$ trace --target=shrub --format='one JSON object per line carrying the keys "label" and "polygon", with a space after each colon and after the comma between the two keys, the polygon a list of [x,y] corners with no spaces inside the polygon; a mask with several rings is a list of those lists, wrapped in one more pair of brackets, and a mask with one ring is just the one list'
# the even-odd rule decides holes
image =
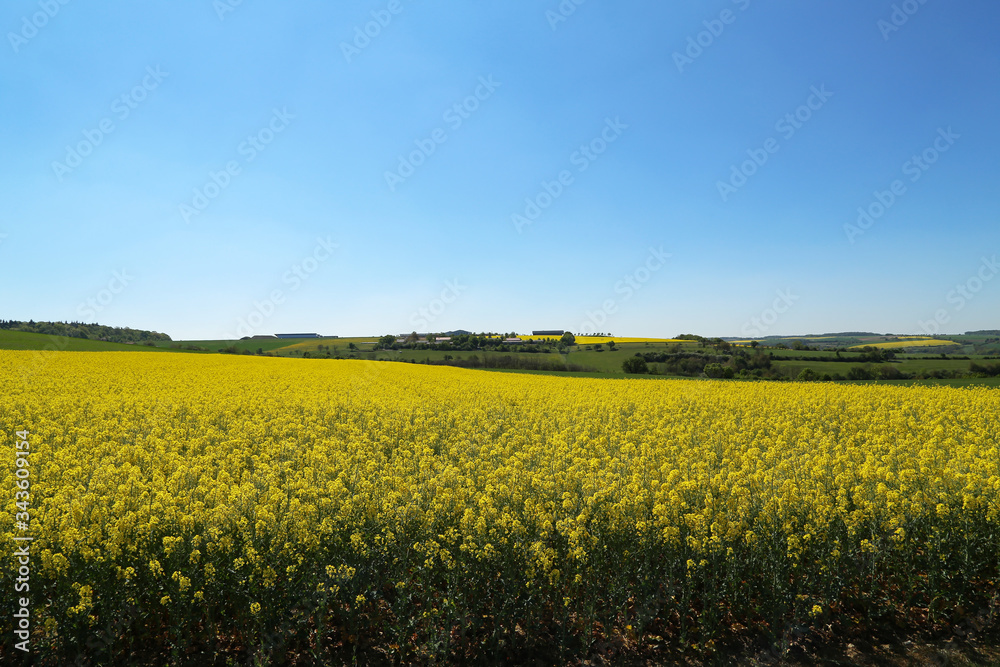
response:
{"label": "shrub", "polygon": [[645,359],[637,354],[638,355],[626,359],[622,364],[623,371],[628,374],[645,374],[649,372],[648,365]]}

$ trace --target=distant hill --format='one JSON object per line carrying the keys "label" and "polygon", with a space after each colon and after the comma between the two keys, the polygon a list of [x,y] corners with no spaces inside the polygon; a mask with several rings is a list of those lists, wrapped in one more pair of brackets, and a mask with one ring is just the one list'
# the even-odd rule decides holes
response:
{"label": "distant hill", "polygon": [[165,353],[178,352],[183,350],[169,347],[167,343],[160,343],[161,347],[156,347],[157,343],[147,342],[142,344],[130,343],[116,343],[80,338],[58,336],[0,329],[0,351],[7,350],[30,350],[54,352],[59,351],[138,351],[161,352]]}
{"label": "distant hill", "polygon": [[108,342],[121,343],[141,343],[161,341],[172,341],[169,335],[157,332],[135,329],[77,322],[44,322],[8,320],[0,320],[0,329],[5,330]]}

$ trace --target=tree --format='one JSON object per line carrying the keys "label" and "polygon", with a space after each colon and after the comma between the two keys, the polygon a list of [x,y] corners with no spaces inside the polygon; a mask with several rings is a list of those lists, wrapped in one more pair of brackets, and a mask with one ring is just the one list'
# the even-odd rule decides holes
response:
{"label": "tree", "polygon": [[351,342],[349,342],[348,347],[348,349],[353,351],[358,349],[355,343]]}
{"label": "tree", "polygon": [[819,374],[811,368],[806,367],[801,371],[797,377],[797,381],[801,381],[806,382],[811,381],[815,381],[819,379]]}
{"label": "tree", "polygon": [[406,339],[406,343],[416,343],[419,339],[417,332],[413,331]]}
{"label": "tree", "polygon": [[573,346],[576,342],[575,336],[571,332],[567,332],[563,333],[560,339],[560,342],[567,346]]}
{"label": "tree", "polygon": [[898,369],[893,366],[885,364],[879,367],[877,371],[878,378],[884,380],[895,380],[904,378],[904,374]]}
{"label": "tree", "polygon": [[615,349],[616,343],[612,340],[608,342],[608,344],[609,350],[614,351]]}
{"label": "tree", "polygon": [[721,378],[730,379],[734,377],[735,373],[734,368],[715,363],[705,364],[704,372],[707,377],[714,378]]}
{"label": "tree", "polygon": [[726,350],[730,349],[731,345],[729,342],[725,341],[718,337],[714,337],[709,341],[712,346],[718,350]]}
{"label": "tree", "polygon": [[638,355],[626,359],[622,364],[623,371],[627,374],[644,374],[648,373],[648,365],[645,359],[642,356]]}
{"label": "tree", "polygon": [[754,340],[750,342],[750,347],[755,349],[756,348],[759,346],[759,342],[755,340]]}
{"label": "tree", "polygon": [[390,348],[396,342],[396,337],[392,335],[386,335],[379,338],[378,343],[381,347],[386,349]]}
{"label": "tree", "polygon": [[847,372],[847,379],[852,381],[871,380],[872,376],[871,372],[866,368],[859,366],[854,366]]}

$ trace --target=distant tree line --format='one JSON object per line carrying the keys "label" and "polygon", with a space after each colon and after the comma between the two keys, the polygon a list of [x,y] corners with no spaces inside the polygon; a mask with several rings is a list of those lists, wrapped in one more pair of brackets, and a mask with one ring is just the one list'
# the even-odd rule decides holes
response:
{"label": "distant tree line", "polygon": [[438,337],[431,335],[431,341],[421,341],[415,332],[404,338],[404,342],[397,342],[397,337],[392,335],[381,336],[372,350],[427,350],[473,352],[478,351],[505,352],[550,353],[554,351],[565,352],[573,342],[573,335],[569,334],[553,344],[553,341],[527,341],[511,344],[505,343],[504,339],[517,337],[516,333],[492,334],[462,334],[450,337],[449,341],[431,342]]}
{"label": "distant tree line", "polygon": [[988,364],[979,364],[975,362],[970,362],[970,373],[974,374],[978,376],[993,377],[1000,376],[1000,363]]}
{"label": "distant tree line", "polygon": [[793,360],[819,362],[873,363],[882,363],[889,362],[895,359],[896,355],[895,351],[888,349],[883,349],[867,346],[856,352],[851,352],[849,356],[843,356],[841,350],[836,350],[834,355],[820,356],[789,356],[783,355],[780,359],[784,361]]}
{"label": "distant tree line", "polygon": [[8,320],[0,320],[0,329],[75,338],[105,341],[119,343],[144,343],[158,341],[169,341],[173,340],[167,334],[124,327],[112,327],[104,325],[79,322],[44,322]]}
{"label": "distant tree line", "polygon": [[[892,350],[865,347],[857,354],[843,357],[838,349],[836,355],[817,357],[791,356],[776,358],[773,353],[757,349],[751,353],[744,349],[734,348],[731,354],[712,354],[697,352],[681,352],[674,346],[673,351],[659,352],[638,352],[621,364],[625,374],[644,374],[733,379],[793,380],[802,381],[844,381],[945,379],[1000,376],[1000,363],[971,363],[968,371],[953,369],[921,369],[910,372],[901,371],[893,361],[895,354]],[[774,363],[789,360],[824,362],[847,362],[855,364],[842,373],[820,373],[807,366],[796,375],[789,375],[787,369],[778,369]]]}
{"label": "distant tree line", "polygon": [[697,377],[704,374],[709,377],[732,378],[771,378],[780,376],[772,369],[773,361],[773,354],[757,351],[751,354],[744,350],[737,349],[728,355],[716,355],[693,352],[640,352],[623,362],[623,371],[630,374],[658,374]]}
{"label": "distant tree line", "polygon": [[419,363],[430,365],[444,365],[465,368],[504,369],[515,370],[556,371],[589,372],[597,372],[594,368],[550,358],[537,358],[508,354],[488,354],[481,356],[475,354],[467,358],[454,359],[446,355],[444,360],[425,360]]}

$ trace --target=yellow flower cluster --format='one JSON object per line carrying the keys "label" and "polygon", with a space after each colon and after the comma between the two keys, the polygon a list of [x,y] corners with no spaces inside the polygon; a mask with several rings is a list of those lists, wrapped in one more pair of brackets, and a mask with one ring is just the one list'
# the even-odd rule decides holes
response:
{"label": "yellow flower cluster", "polygon": [[867,347],[872,347],[880,349],[899,349],[904,348],[959,345],[959,343],[951,340],[908,337],[900,337],[900,340],[872,343],[857,345],[847,348],[852,350]]}
{"label": "yellow flower cluster", "polygon": [[[652,590],[669,604],[688,599],[663,587],[730,576],[731,590],[749,589],[755,572],[768,573],[765,596],[785,587],[804,615],[820,616],[850,565],[892,564],[899,576],[937,562],[972,573],[968,554],[993,554],[1000,516],[1000,393],[996,390],[782,383],[605,380],[494,373],[393,363],[110,352],[57,354],[26,382],[21,373],[29,353],[0,351],[0,432],[31,431],[33,549],[38,558],[37,584],[67,598],[41,614],[65,610],[58,623],[95,609],[107,611],[118,598],[155,601],[176,614],[215,605],[263,619],[293,589],[338,598],[330,613],[346,615],[421,594],[420,614],[465,605],[494,605],[501,582],[509,596],[544,595],[560,610],[600,590],[595,606],[609,606],[621,584],[621,608],[633,608],[640,572],[657,572]],[[14,467],[0,467],[0,488],[14,488]],[[0,530],[8,545],[14,529],[7,522]]]}

